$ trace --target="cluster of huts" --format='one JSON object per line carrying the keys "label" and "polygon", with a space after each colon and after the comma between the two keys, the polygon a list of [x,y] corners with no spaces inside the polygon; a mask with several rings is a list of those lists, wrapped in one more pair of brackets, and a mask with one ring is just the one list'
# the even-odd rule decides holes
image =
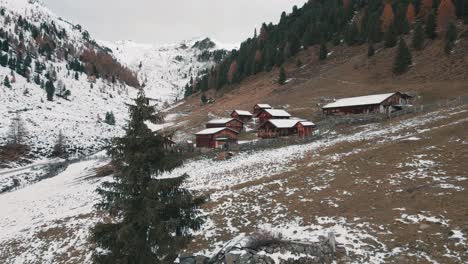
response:
{"label": "cluster of huts", "polygon": [[[286,111],[282,109],[275,109],[268,104],[256,104],[253,108],[253,113],[242,110],[235,110],[231,113],[230,118],[217,119],[209,121],[206,125],[206,129],[195,134],[196,136],[196,146],[200,148],[219,148],[228,144],[237,144],[238,136],[244,129],[245,124],[252,122],[253,120],[258,121],[257,132],[257,136],[263,139],[290,136],[296,135],[300,137],[306,137],[312,135],[316,129],[316,125],[309,121],[302,119],[294,118]],[[364,114],[389,114],[393,112],[398,111],[410,104],[412,97],[406,94],[398,92],[354,97],[335,100],[323,106],[322,111],[324,116],[335,115]]]}
{"label": "cluster of huts", "polygon": [[305,137],[312,135],[315,131],[316,125],[308,120],[293,118],[291,114],[282,109],[274,109],[268,104],[256,104],[253,109],[253,113],[243,110],[233,110],[229,118],[217,119],[211,120],[207,123],[205,129],[195,134],[196,138],[196,146],[199,148],[218,148],[232,144],[237,144],[239,134],[243,132],[245,124],[253,122],[253,120],[258,121],[257,136],[264,139],[298,135],[296,136]]}

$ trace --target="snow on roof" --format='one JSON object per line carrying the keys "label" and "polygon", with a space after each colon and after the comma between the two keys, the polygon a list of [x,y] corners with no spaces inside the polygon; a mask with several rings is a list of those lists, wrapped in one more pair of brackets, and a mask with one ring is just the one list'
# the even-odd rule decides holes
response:
{"label": "snow on roof", "polygon": [[227,129],[228,130],[230,130],[236,133],[238,133],[238,132],[229,128],[223,127],[221,128],[211,128],[203,130],[195,134],[196,135],[210,135],[215,134]]}
{"label": "snow on roof", "polygon": [[273,125],[278,128],[293,128],[297,123],[301,121],[301,120],[282,119],[271,119],[267,121],[269,122]]}
{"label": "snow on roof", "polygon": [[332,103],[328,104],[323,107],[323,109],[332,108],[342,107],[353,106],[368,105],[379,104],[381,103],[396,93],[387,93],[385,94],[380,94],[364,96],[355,97],[347,98],[340,99]]}
{"label": "snow on roof", "polygon": [[231,118],[223,118],[221,119],[215,119],[208,121],[207,125],[208,124],[225,124],[235,119]]}
{"label": "snow on roof", "polygon": [[259,104],[255,105],[257,106],[264,109],[271,109],[272,107],[268,104]]}
{"label": "snow on roof", "polygon": [[234,110],[234,113],[235,111],[238,115],[245,116],[252,116],[252,115],[249,111],[239,110]]}
{"label": "snow on roof", "polygon": [[300,123],[304,126],[316,126],[313,122],[307,121],[301,121]]}
{"label": "snow on roof", "polygon": [[287,112],[285,110],[277,109],[265,109],[264,111],[268,112],[268,113],[274,117],[291,117],[291,115]]}

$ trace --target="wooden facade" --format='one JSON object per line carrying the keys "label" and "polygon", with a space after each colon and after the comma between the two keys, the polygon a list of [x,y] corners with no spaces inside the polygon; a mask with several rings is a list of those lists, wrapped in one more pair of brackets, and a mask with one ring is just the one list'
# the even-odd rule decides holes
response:
{"label": "wooden facade", "polygon": [[391,94],[386,94],[370,96],[366,96],[342,99],[330,104],[323,107],[323,111],[324,115],[337,115],[360,114],[375,114],[379,113],[384,114],[388,114],[392,112],[397,111],[403,106],[408,105],[410,102],[411,97],[405,94],[399,92]]}
{"label": "wooden facade", "polygon": [[273,108],[269,105],[267,104],[256,104],[253,109],[253,115],[256,116],[262,112],[262,111],[267,109],[271,109]]}
{"label": "wooden facade", "polygon": [[312,136],[316,128],[316,125],[310,122],[299,122],[296,124],[297,132],[299,137],[305,137]]}
{"label": "wooden facade", "polygon": [[213,120],[209,121],[206,125],[206,128],[220,128],[224,127],[232,129],[239,132],[243,130],[243,127],[244,125],[242,121],[232,118],[234,119],[225,119]]}
{"label": "wooden facade", "polygon": [[250,122],[252,120],[253,116],[250,112],[246,111],[234,110],[231,114],[230,116],[235,119],[239,120],[244,123]]}
{"label": "wooden facade", "polygon": [[196,134],[196,144],[197,148],[221,148],[227,144],[228,145],[233,144],[237,144],[237,140],[239,132],[228,128],[210,128],[212,129],[207,129],[200,132]]}

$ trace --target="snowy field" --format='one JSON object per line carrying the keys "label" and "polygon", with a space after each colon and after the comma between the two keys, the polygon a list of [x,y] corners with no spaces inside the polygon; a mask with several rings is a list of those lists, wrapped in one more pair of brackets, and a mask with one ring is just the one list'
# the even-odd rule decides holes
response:
{"label": "snowy field", "polygon": [[[205,226],[198,232],[191,250],[211,255],[229,240],[260,229],[282,234],[284,238],[314,242],[319,236],[334,232],[338,242],[345,248],[350,258],[350,263],[385,263],[387,259],[405,254],[419,260],[437,261],[427,252],[415,252],[411,245],[402,244],[398,247],[389,244],[388,238],[396,234],[392,229],[393,225],[417,226],[421,225],[438,226],[450,232],[446,255],[448,260],[466,260],[467,255],[456,249],[466,247],[466,235],[461,226],[455,226],[454,221],[444,214],[431,211],[420,211],[416,213],[402,206],[388,209],[395,215],[391,220],[393,224],[378,223],[371,218],[364,216],[360,217],[336,212],[342,210],[347,199],[355,199],[358,191],[365,188],[373,181],[375,186],[388,184],[387,191],[397,194],[406,183],[401,181],[429,180],[437,183],[435,195],[466,193],[463,185],[468,179],[467,175],[452,176],[448,171],[438,166],[437,158],[420,154],[407,157],[396,165],[402,171],[397,175],[392,175],[385,180],[372,180],[366,178],[357,178],[353,181],[354,187],[338,189],[332,186],[340,179],[341,169],[358,167],[357,163],[349,167],[346,161],[367,151],[391,144],[409,142],[418,143],[430,137],[429,134],[462,125],[466,127],[468,119],[466,110],[455,109],[441,111],[390,123],[365,125],[350,133],[335,133],[313,143],[239,154],[229,161],[215,161],[208,159],[188,161],[182,166],[164,177],[172,177],[187,173],[191,176],[185,186],[192,190],[210,194],[211,200],[204,209],[207,219]],[[87,161],[72,165],[64,172],[55,177],[0,196],[0,259],[5,263],[89,263],[90,249],[87,240],[88,230],[99,218],[92,209],[97,197],[93,190],[105,179],[93,180],[86,179],[93,174],[92,169],[105,164],[105,161]],[[466,139],[455,137],[449,140],[466,145]],[[360,147],[344,148],[356,144],[364,144]],[[313,208],[321,208],[321,211],[307,211]],[[347,174],[357,174],[350,169]],[[67,258],[72,261],[63,262]]]}

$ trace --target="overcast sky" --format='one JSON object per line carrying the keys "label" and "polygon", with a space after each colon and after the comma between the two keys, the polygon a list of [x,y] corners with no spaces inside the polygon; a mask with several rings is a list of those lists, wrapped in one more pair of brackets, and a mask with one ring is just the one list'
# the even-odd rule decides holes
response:
{"label": "overcast sky", "polygon": [[207,36],[226,44],[237,43],[252,35],[255,27],[259,27],[262,22],[277,22],[282,11],[291,12],[293,5],[302,6],[307,0],[43,0],[48,7],[58,15],[75,23],[81,24],[97,39],[110,41],[123,40],[132,40],[138,42],[160,44],[172,43],[187,39]]}

